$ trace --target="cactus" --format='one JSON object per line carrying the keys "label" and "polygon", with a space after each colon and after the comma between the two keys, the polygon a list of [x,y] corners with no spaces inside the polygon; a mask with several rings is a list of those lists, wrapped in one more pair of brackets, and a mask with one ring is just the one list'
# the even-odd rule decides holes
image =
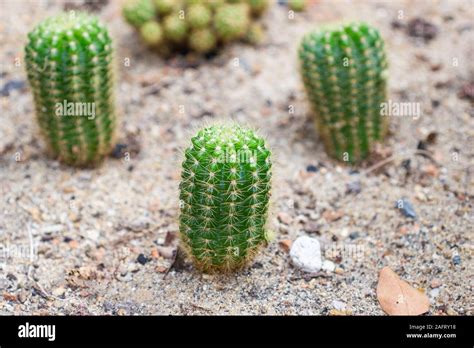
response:
{"label": "cactus", "polygon": [[161,16],[169,14],[174,10],[179,2],[178,0],[154,0],[155,7],[158,14]]}
{"label": "cactus", "polygon": [[205,53],[209,52],[215,48],[216,44],[216,39],[214,35],[211,30],[207,29],[199,29],[194,31],[190,34],[189,41],[189,46],[195,51],[199,53]]}
{"label": "cactus", "polygon": [[186,18],[189,25],[192,28],[198,29],[206,27],[210,23],[212,14],[209,8],[201,4],[190,5],[187,9],[186,14]]}
{"label": "cactus", "polygon": [[261,24],[259,23],[252,23],[249,27],[249,28],[246,34],[245,39],[248,43],[255,45],[257,45],[261,43],[265,38],[265,33],[263,28]]}
{"label": "cactus", "polygon": [[130,0],[132,1],[127,1],[122,9],[123,16],[128,23],[135,27],[139,28],[147,22],[153,20],[155,16],[155,9],[152,0]]}
{"label": "cactus", "polygon": [[177,43],[182,43],[186,38],[187,33],[187,29],[186,20],[179,18],[178,13],[173,13],[165,18],[163,22],[163,28],[166,39],[172,42]]}
{"label": "cactus", "polygon": [[235,4],[227,4],[223,5],[217,9],[214,19],[214,25],[219,38],[226,42],[242,38],[247,31],[250,21],[249,8],[247,4],[243,3],[239,3]]}
{"label": "cactus", "polygon": [[247,0],[247,2],[253,15],[258,17],[259,16],[268,8],[269,2],[268,0]]}
{"label": "cactus", "polygon": [[150,21],[143,25],[140,29],[140,33],[142,38],[147,45],[152,46],[159,46],[163,39],[163,35],[161,27],[159,23],[155,21]]}
{"label": "cactus", "polygon": [[112,43],[107,30],[95,17],[80,13],[75,15],[62,14],[46,19],[27,35],[29,40],[25,48],[25,58],[28,77],[33,93],[37,118],[41,131],[45,138],[51,153],[66,163],[79,166],[96,162],[109,152],[113,144],[116,120],[113,102]]}
{"label": "cactus", "polygon": [[270,152],[266,147],[264,139],[256,135],[253,131],[234,124],[229,125],[217,125],[202,129],[191,140],[191,145],[185,152],[180,189],[180,234],[183,247],[194,261],[197,267],[205,271],[229,271],[243,267],[255,254],[261,245],[267,241],[265,226],[270,194],[271,165]]}
{"label": "cactus", "polygon": [[288,5],[289,9],[297,12],[301,12],[305,10],[306,4],[306,0],[289,0],[288,3]]}
{"label": "cactus", "polygon": [[365,23],[356,23],[333,28],[329,28],[307,34],[302,40],[299,50],[300,67],[306,91],[315,114],[315,121],[328,153],[337,159],[349,162],[357,162],[367,157],[376,141],[382,141],[387,129],[387,118],[381,116],[381,104],[386,101],[387,62],[383,47],[384,43],[378,31]]}

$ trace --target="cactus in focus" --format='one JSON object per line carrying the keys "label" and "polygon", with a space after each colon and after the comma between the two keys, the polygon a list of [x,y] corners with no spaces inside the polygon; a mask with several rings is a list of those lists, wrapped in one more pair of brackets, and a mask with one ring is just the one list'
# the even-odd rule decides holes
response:
{"label": "cactus in focus", "polygon": [[65,163],[80,166],[96,162],[109,152],[113,144],[116,121],[113,100],[112,53],[112,43],[107,30],[95,17],[80,13],[75,15],[63,14],[46,19],[27,35],[29,39],[25,49],[25,60],[29,82],[33,91],[37,120],[51,153]]}
{"label": "cactus in focus", "polygon": [[214,25],[219,38],[224,41],[224,42],[242,38],[247,31],[250,21],[249,8],[247,4],[243,3],[237,3],[235,4],[227,4],[223,5],[217,9],[214,19]]}
{"label": "cactus in focus", "polygon": [[382,141],[387,129],[387,118],[381,115],[381,104],[386,101],[387,62],[384,50],[384,43],[378,31],[364,23],[356,23],[338,27],[325,29],[307,34],[302,40],[299,49],[299,57],[302,76],[306,91],[315,114],[315,122],[329,154],[338,159],[349,162],[357,162],[367,157],[376,141]]}
{"label": "cactus in focus", "polygon": [[140,29],[140,33],[142,38],[147,45],[152,46],[159,46],[163,39],[163,35],[161,27],[159,23],[155,21],[150,21],[143,25]]}
{"label": "cactus in focus", "polygon": [[187,9],[186,14],[186,18],[188,23],[190,27],[198,29],[206,27],[210,23],[212,14],[210,9],[204,5],[200,4],[190,5]]}
{"label": "cactus in focus", "polygon": [[205,53],[209,52],[215,48],[216,44],[216,40],[215,36],[211,30],[207,29],[199,29],[192,32],[189,37],[189,46],[195,51],[199,53]]}
{"label": "cactus in focus", "polygon": [[131,0],[127,1],[122,9],[123,16],[127,22],[133,26],[138,28],[150,21],[154,19],[155,15],[155,9],[152,0]]}
{"label": "cactus in focus", "polygon": [[264,140],[251,130],[234,124],[212,126],[201,130],[191,140],[191,146],[185,151],[180,188],[180,234],[183,247],[194,261],[197,267],[205,271],[229,271],[243,267],[267,240],[265,229],[271,184],[271,153],[267,148]]}

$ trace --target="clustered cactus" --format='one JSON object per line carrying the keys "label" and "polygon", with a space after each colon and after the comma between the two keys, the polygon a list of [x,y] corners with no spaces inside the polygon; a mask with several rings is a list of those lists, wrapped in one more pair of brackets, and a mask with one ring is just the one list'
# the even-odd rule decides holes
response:
{"label": "clustered cactus", "polygon": [[263,39],[263,26],[255,20],[267,9],[270,0],[133,0],[127,2],[123,8],[123,15],[127,22],[138,29],[143,40],[148,46],[155,48],[162,53],[191,50],[200,54],[205,54],[215,50],[221,45],[238,40],[243,40],[253,44],[259,44]]}
{"label": "clustered cactus", "polygon": [[180,188],[181,213],[180,218],[180,235],[185,249],[199,268],[205,271],[229,271],[243,267],[254,255],[260,246],[266,242],[267,238],[265,227],[271,187],[271,153],[266,146],[264,139],[256,135],[253,131],[234,124],[229,125],[217,125],[202,129],[191,140],[191,145],[185,151]]}
{"label": "clustered cactus", "polygon": [[355,23],[308,33],[302,40],[299,50],[301,72],[307,94],[315,114],[315,122],[329,154],[340,160],[353,163],[366,158],[372,149],[375,142],[382,141],[387,129],[387,118],[381,115],[381,104],[386,101],[387,62],[384,50],[384,43],[378,31],[367,24],[361,23]]}
{"label": "clustered cactus", "polygon": [[113,144],[116,121],[113,99],[112,54],[112,43],[107,30],[94,16],[71,12],[46,19],[27,35],[29,40],[25,48],[25,58],[28,77],[33,93],[37,118],[41,131],[45,138],[51,153],[65,163],[81,166],[96,162],[109,152]]}

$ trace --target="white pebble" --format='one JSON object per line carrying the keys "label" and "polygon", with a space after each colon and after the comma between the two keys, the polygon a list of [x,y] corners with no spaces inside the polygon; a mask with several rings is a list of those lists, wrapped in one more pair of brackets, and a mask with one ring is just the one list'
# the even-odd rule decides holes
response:
{"label": "white pebble", "polygon": [[335,269],[335,265],[332,261],[328,260],[325,260],[322,264],[322,269],[329,272],[333,272]]}
{"label": "white pebble", "polygon": [[320,244],[318,240],[314,238],[303,236],[296,239],[292,245],[290,252],[290,255],[293,265],[303,271],[311,273],[318,272],[321,268],[321,255]]}

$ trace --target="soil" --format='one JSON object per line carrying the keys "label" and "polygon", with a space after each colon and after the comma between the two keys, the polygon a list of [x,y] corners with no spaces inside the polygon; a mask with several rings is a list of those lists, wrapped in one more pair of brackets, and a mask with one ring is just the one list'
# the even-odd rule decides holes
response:
{"label": "soil", "polygon": [[[121,19],[119,2],[111,1],[96,10],[115,40],[117,69],[117,101],[121,116],[119,148],[97,168],[79,169],[68,167],[48,158],[36,124],[32,94],[26,82],[23,49],[28,31],[39,21],[64,9],[61,2],[0,1],[0,20],[0,102],[2,119],[0,123],[0,289],[4,300],[0,302],[0,314],[100,315],[154,314],[193,315],[226,314],[331,315],[335,314],[384,315],[375,294],[379,271],[389,265],[400,277],[430,296],[430,315],[473,315],[473,198],[474,115],[471,89],[474,79],[474,14],[471,1],[318,1],[290,19],[287,7],[274,3],[263,19],[268,34],[262,46],[234,44],[208,60],[182,56],[164,60],[143,46],[132,29]],[[207,124],[230,119],[254,127],[265,136],[274,153],[274,178],[269,228],[274,238],[245,270],[227,275],[200,274],[176,249],[179,211],[178,200],[181,154],[195,130]],[[421,105],[421,117],[391,117],[391,134],[370,160],[355,168],[328,158],[315,130],[298,71],[296,50],[301,37],[310,30],[332,21],[364,20],[378,28],[385,40],[390,66],[390,100],[397,102],[412,102]],[[287,249],[291,241],[304,234],[319,239],[325,259],[334,262],[336,270],[307,275],[292,267]],[[406,217],[395,205],[402,198],[411,203],[417,218]]]}

